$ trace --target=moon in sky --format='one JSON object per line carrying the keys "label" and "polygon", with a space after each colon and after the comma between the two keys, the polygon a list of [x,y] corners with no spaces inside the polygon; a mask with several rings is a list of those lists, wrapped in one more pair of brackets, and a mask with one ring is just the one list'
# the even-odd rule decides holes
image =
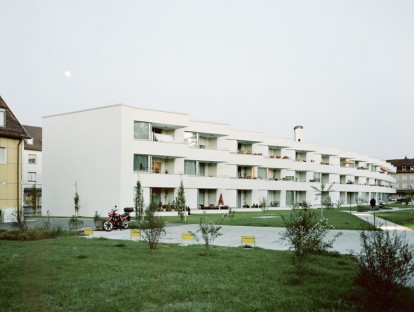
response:
{"label": "moon in sky", "polygon": [[65,77],[69,78],[70,76],[71,78],[71,72],[69,71],[65,71],[64,73]]}

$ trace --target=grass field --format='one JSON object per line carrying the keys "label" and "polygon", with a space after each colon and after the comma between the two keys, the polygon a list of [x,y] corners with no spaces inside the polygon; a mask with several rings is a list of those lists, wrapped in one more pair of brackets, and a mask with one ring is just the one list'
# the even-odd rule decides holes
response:
{"label": "grass field", "polygon": [[414,214],[411,214],[411,209],[403,209],[405,210],[390,212],[382,213],[378,213],[377,216],[386,220],[396,223],[414,230]]}
{"label": "grass field", "polygon": [[[284,223],[282,217],[288,218],[290,214],[289,210],[276,211],[272,210],[263,214],[262,212],[236,212],[234,218],[225,218],[222,224],[224,225],[247,226],[278,227],[284,227]],[[368,226],[368,223],[344,211],[331,209],[324,209],[323,214],[336,229],[345,230],[359,230]],[[198,224],[200,219],[204,214],[191,214],[187,219],[187,223],[194,224]],[[167,222],[174,223],[179,222],[178,217],[163,217]],[[212,220],[218,220],[221,215],[207,215],[208,218]],[[316,209],[316,214],[319,219],[320,216],[320,209]]]}
{"label": "grass field", "polygon": [[182,247],[173,245],[160,245],[160,250],[150,251],[145,243],[71,237],[27,242],[0,241],[0,248],[4,251],[0,260],[1,281],[0,286],[1,311],[272,311],[354,311],[358,309],[352,299],[356,290],[352,283],[354,268],[351,258],[347,256],[316,257],[312,259],[309,274],[304,278],[298,278],[293,272],[290,259],[292,253],[257,249],[225,248],[214,248],[212,257],[201,256],[201,246]]}

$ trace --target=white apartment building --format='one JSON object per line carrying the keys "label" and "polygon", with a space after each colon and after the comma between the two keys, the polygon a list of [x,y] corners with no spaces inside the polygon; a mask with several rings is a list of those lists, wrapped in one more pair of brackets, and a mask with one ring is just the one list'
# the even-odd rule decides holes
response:
{"label": "white apartment building", "polygon": [[103,215],[116,205],[120,207],[133,206],[134,188],[139,178],[144,190],[145,204],[149,203],[153,195],[160,205],[173,202],[181,181],[184,185],[187,205],[193,210],[204,206],[217,205],[221,194],[225,204],[231,207],[250,207],[258,204],[264,199],[273,207],[291,206],[296,202],[306,201],[317,207],[321,203],[311,186],[321,187],[321,182],[334,185],[330,195],[333,203],[340,200],[346,205],[355,204],[358,198],[367,202],[373,197],[380,201],[387,201],[389,195],[396,192],[390,185],[396,181],[388,173],[394,167],[384,161],[334,148],[328,148],[304,142],[302,126],[294,127],[294,139],[270,137],[258,132],[234,130],[229,125],[190,120],[187,114],[135,108],[123,104],[80,111],[44,117],[43,122],[44,133],[43,154],[43,211],[49,210],[52,215],[74,215],[73,199],[76,188],[80,198],[80,215],[91,216],[96,212]]}

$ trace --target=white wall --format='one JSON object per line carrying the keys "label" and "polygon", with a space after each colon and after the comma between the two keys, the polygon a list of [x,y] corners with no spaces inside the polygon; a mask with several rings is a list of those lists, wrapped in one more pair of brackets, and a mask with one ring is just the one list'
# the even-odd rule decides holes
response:
{"label": "white wall", "polygon": [[120,190],[122,186],[121,175],[121,142],[120,138],[121,130],[121,106],[115,106],[103,109],[98,109],[43,118],[43,213],[49,210],[50,214],[58,216],[62,215],[66,216],[74,214],[73,198],[75,194],[75,180],[77,184],[77,188],[80,199],[80,207],[79,214],[85,216],[93,216],[95,211],[104,215],[116,205],[120,206]]}

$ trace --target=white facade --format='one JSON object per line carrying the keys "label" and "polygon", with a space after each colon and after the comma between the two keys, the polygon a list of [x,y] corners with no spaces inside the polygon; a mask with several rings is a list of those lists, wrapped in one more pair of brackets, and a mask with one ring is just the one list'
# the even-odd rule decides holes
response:
{"label": "white facade", "polygon": [[140,109],[122,105],[116,105],[94,109],[45,117],[43,128],[43,211],[49,210],[52,215],[74,215],[73,199],[75,192],[75,182],[80,198],[80,215],[91,216],[97,211],[104,216],[115,204],[121,207],[133,206],[134,187],[139,178],[144,189],[145,204],[149,203],[151,194],[155,194],[157,201],[164,205],[173,201],[182,179],[184,185],[187,204],[192,210],[212,204],[217,205],[221,193],[227,206],[236,207],[257,205],[264,199],[273,206],[288,206],[296,202],[306,201],[316,206],[320,204],[311,186],[321,187],[320,179],[327,184],[335,183],[330,194],[332,201],[342,200],[344,204],[354,204],[357,197],[367,201],[374,196],[378,201],[385,200],[396,191],[390,185],[396,181],[385,171],[393,166],[384,161],[338,149],[326,148],[303,142],[303,127],[299,135],[301,140],[271,137],[258,132],[235,130],[228,125],[205,122],[191,121],[186,114]]}

